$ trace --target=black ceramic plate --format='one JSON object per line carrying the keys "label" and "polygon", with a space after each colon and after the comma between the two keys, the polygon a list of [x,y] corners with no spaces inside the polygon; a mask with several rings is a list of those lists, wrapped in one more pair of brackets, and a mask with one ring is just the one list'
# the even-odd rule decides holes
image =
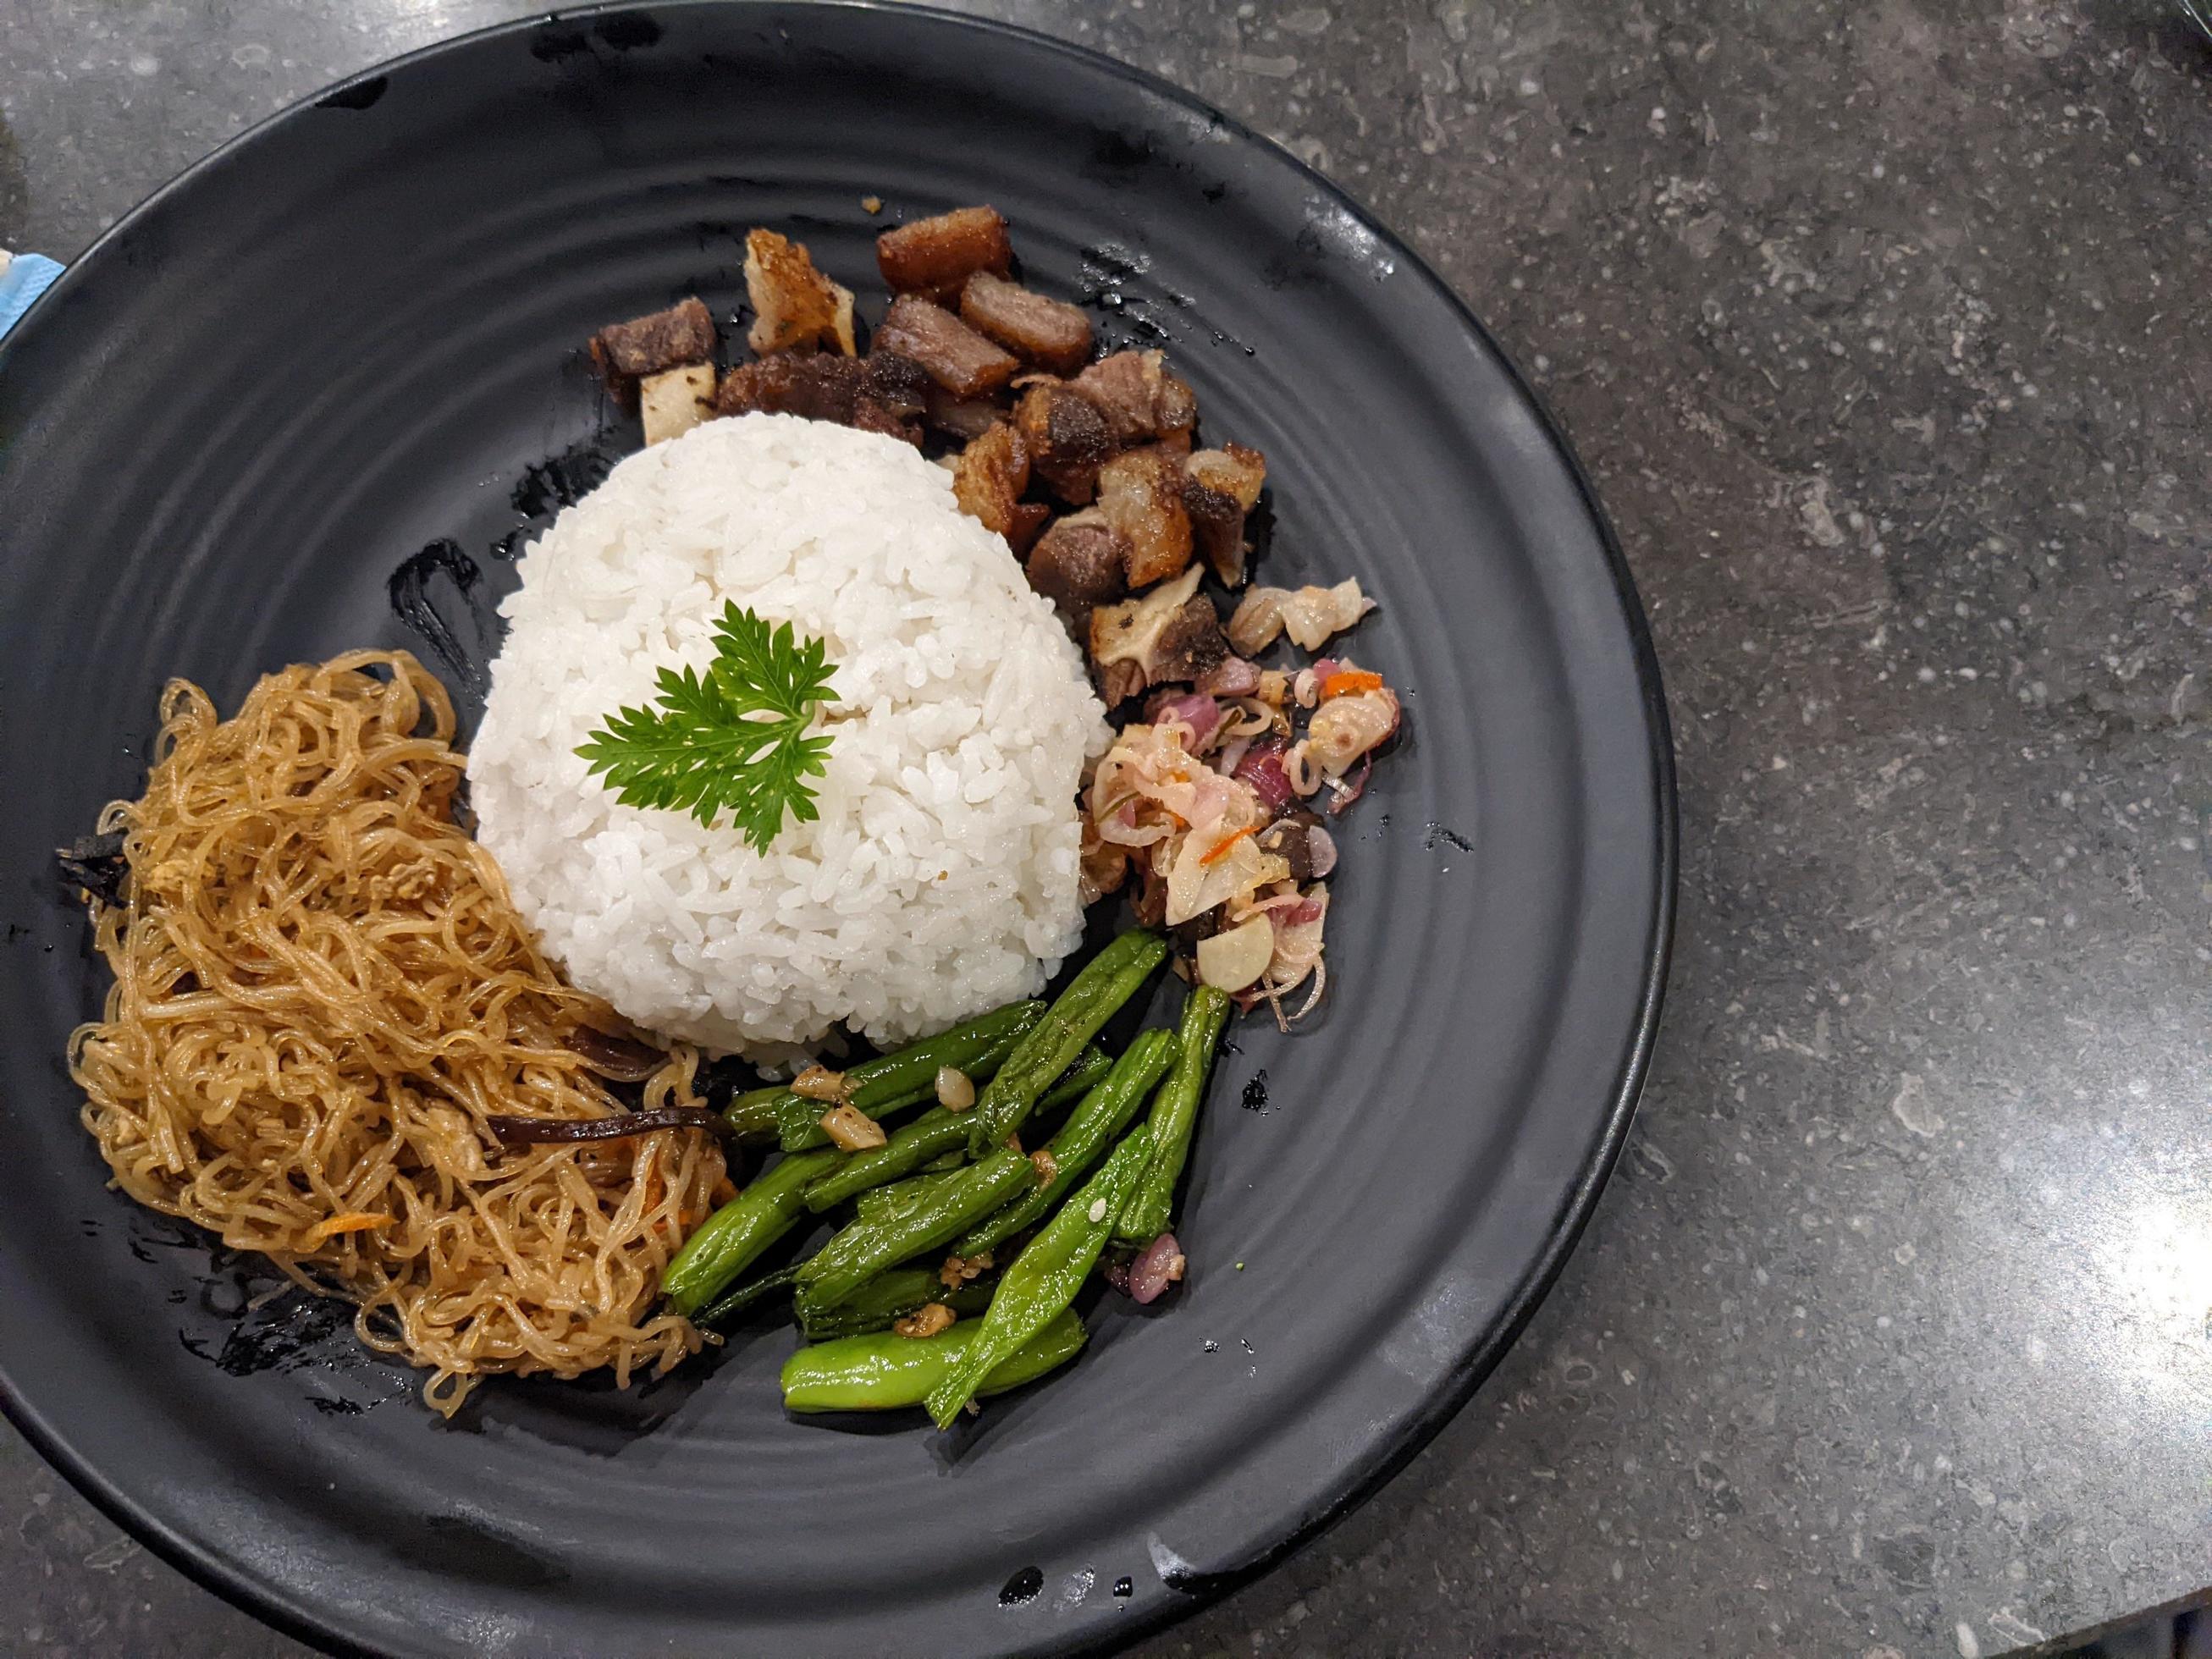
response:
{"label": "black ceramic plate", "polygon": [[[7,944],[0,953],[0,1370],[10,1416],[92,1498],[168,1558],[280,1624],[331,1645],[415,1653],[893,1653],[1073,1650],[1128,1639],[1260,1570],[1374,1488],[1468,1396],[1554,1274],[1620,1144],[1655,1022],[1671,908],[1673,804],[1661,693],[1628,576],[1569,454],[1507,362],[1437,278],[1320,177],[1186,96],[1107,61],[1019,32],[910,10],[725,4],[588,14],[490,31],[404,60],[277,118],[166,188],[74,266],[0,352],[0,766]],[[1006,212],[1029,278],[1097,305],[1108,338],[1162,343],[1199,392],[1206,430],[1260,446],[1271,460],[1273,582],[1358,576],[1382,604],[1352,648],[1407,690],[1411,733],[1347,821],[1324,1011],[1291,1038],[1247,1019],[1212,1092],[1183,1206],[1194,1279],[1156,1309],[1101,1304],[1079,1363],[942,1438],[913,1419],[858,1428],[787,1419],[774,1382],[791,1336],[766,1326],[656,1387],[496,1382],[448,1426],[419,1407],[411,1375],[363,1356],[326,1306],[243,1306],[266,1281],[108,1192],[63,1069],[64,1041],[105,987],[51,863],[108,798],[136,792],[161,683],[190,675],[229,708],[260,672],[369,642],[412,643],[386,602],[395,567],[449,537],[501,588],[517,531],[633,441],[600,406],[576,348],[598,326],[698,290],[726,317],[742,300],[740,236],[754,222],[801,236],[835,275],[875,296],[871,239],[887,222],[981,199]]]}

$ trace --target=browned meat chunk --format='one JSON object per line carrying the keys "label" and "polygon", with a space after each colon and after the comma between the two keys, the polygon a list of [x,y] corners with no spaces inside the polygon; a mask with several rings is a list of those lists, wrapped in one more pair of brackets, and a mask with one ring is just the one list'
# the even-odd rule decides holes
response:
{"label": "browned meat chunk", "polygon": [[1041,379],[1027,386],[1016,405],[1015,423],[1031,456],[1032,465],[1055,496],[1074,506],[1088,504],[1096,492],[1099,469],[1113,453],[1104,419],[1096,406],[1063,382]]}
{"label": "browned meat chunk", "polygon": [[924,420],[928,428],[965,442],[982,434],[994,423],[1006,419],[1008,412],[1000,402],[992,398],[959,398],[932,380],[926,398]]}
{"label": "browned meat chunk", "polygon": [[627,409],[636,405],[639,382],[645,378],[690,364],[711,362],[715,354],[718,337],[711,313],[702,301],[690,296],[667,310],[602,329],[589,343],[590,354],[610,392]]}
{"label": "browned meat chunk", "polygon": [[1130,542],[1127,583],[1133,591],[1178,574],[1190,563],[1193,550],[1192,526],[1182,501],[1182,476],[1176,458],[1154,447],[1119,455],[1102,467],[1098,481],[1098,509]]}
{"label": "browned meat chunk", "polygon": [[827,278],[816,269],[806,248],[772,231],[756,228],[748,233],[744,275],[749,297],[757,314],[746,337],[757,354],[810,349],[826,344],[849,356],[855,352],[852,293]]}
{"label": "browned meat chunk", "polygon": [[1020,498],[1029,478],[1029,462],[1021,441],[1012,428],[1001,422],[967,445],[955,461],[953,471],[954,494],[960,510],[1012,541],[1018,526],[1034,535],[1035,525],[1029,515],[1020,513]]}
{"label": "browned meat chunk", "polygon": [[912,359],[874,344],[864,365],[862,392],[905,419],[922,416],[933,384],[926,370]]}
{"label": "browned meat chunk", "polygon": [[911,382],[920,369],[874,356],[863,361],[825,353],[776,353],[731,368],[724,374],[714,400],[714,412],[723,416],[752,412],[787,413],[884,434],[918,446],[921,441],[920,398]]}
{"label": "browned meat chunk", "polygon": [[1100,605],[1092,611],[1090,626],[1091,656],[1100,672],[1102,696],[1109,708],[1155,684],[1194,681],[1224,660],[1229,651],[1212,602],[1196,592],[1200,573],[1194,566],[1176,580],[1119,605]]}
{"label": "browned meat chunk", "polygon": [[864,393],[856,398],[849,424],[857,429],[878,433],[893,437],[918,447],[921,445],[922,434],[919,422],[899,415],[896,411],[879,400]]}
{"label": "browned meat chunk", "polygon": [[1003,275],[1011,267],[1012,250],[1005,219],[988,205],[960,209],[889,229],[878,235],[878,263],[887,285],[896,294],[918,293],[945,300],[955,297],[971,274],[982,270]]}
{"label": "browned meat chunk", "polygon": [[940,307],[910,295],[896,299],[875,335],[874,348],[901,354],[921,364],[941,386],[957,398],[972,398],[1006,386],[1018,368],[1018,362]]}
{"label": "browned meat chunk", "polygon": [[1052,518],[1051,508],[1042,501],[1017,503],[1013,514],[1013,527],[1006,535],[1013,552],[1018,556],[1025,556]]}
{"label": "browned meat chunk", "polygon": [[[1154,869],[1149,859],[1139,861],[1139,885],[1131,902],[1135,920],[1141,926],[1156,928],[1164,926],[1167,902],[1166,878]],[[1115,700],[1109,698],[1109,706]]]}
{"label": "browned meat chunk", "polygon": [[1257,451],[1232,442],[1218,450],[1201,450],[1190,454],[1184,462],[1183,505],[1191,521],[1198,548],[1218,580],[1229,587],[1239,585],[1244,578],[1246,549],[1244,537],[1246,518],[1256,503],[1267,475],[1264,457]]}
{"label": "browned meat chunk", "polygon": [[933,383],[920,365],[896,353],[875,350],[866,360],[851,423],[860,429],[880,432],[919,447],[922,438],[921,416]]}
{"label": "browned meat chunk", "polygon": [[967,280],[960,294],[959,313],[973,328],[1030,363],[1058,374],[1073,374],[1087,362],[1093,344],[1090,319],[1076,307],[1036,293],[987,270],[979,270]]}
{"label": "browned meat chunk", "polygon": [[1073,627],[1086,632],[1094,606],[1119,599],[1126,592],[1126,570],[1129,550],[1128,540],[1095,509],[1066,516],[1050,525],[1029,556],[1025,569],[1031,587],[1051,600],[1063,618]]}
{"label": "browned meat chunk", "polygon": [[1196,417],[1195,399],[1188,386],[1165,370],[1163,353],[1157,350],[1117,352],[1087,367],[1070,385],[1096,404],[1106,422],[1111,440],[1117,449],[1156,441],[1187,453]]}
{"label": "browned meat chunk", "polygon": [[1228,653],[1213,604],[1200,594],[1191,599],[1171,617],[1159,636],[1156,657],[1146,671],[1149,684],[1193,682],[1204,675]]}
{"label": "browned meat chunk", "polygon": [[1183,453],[1190,453],[1197,416],[1195,395],[1187,384],[1163,369],[1160,388],[1156,403],[1156,418],[1159,427],[1158,441],[1162,447]]}
{"label": "browned meat chunk", "polygon": [[1127,878],[1128,865],[1127,850],[1118,844],[1104,842],[1087,813],[1083,815],[1079,859],[1079,902],[1086,908],[1098,898],[1120,890]]}
{"label": "browned meat chunk", "polygon": [[790,414],[852,425],[857,401],[862,392],[866,372],[862,361],[826,354],[776,354],[730,368],[723,376],[715,399],[716,413],[726,416],[754,411]]}

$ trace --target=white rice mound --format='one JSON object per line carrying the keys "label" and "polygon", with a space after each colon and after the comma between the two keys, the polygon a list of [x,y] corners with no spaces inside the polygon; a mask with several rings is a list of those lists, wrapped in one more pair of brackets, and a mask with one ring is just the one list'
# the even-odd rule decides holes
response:
{"label": "white rice mound", "polygon": [[[520,561],[522,587],[500,607],[508,627],[467,770],[480,841],[496,859],[519,908],[573,981],[646,1029],[766,1060],[786,1060],[842,1020],[878,1043],[903,1042],[1039,990],[1079,939],[1078,783],[1087,755],[1103,753],[1110,735],[1076,648],[1000,537],[957,511],[947,472],[897,440],[782,415],[716,419],[623,460],[597,490],[564,512]],[[623,806],[574,751],[609,714],[653,700],[659,668],[709,663],[714,624],[729,599],[826,643],[837,701],[823,706],[833,732],[814,823],[788,817],[766,854],[753,851],[724,817],[710,830],[689,813]]]}

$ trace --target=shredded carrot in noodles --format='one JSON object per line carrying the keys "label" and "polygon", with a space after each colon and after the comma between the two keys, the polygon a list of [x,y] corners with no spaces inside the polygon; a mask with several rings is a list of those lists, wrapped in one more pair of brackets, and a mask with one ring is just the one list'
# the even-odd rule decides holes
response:
{"label": "shredded carrot in noodles", "polygon": [[393,1219],[392,1216],[363,1212],[355,1212],[330,1218],[308,1229],[303,1238],[302,1248],[311,1252],[331,1237],[343,1234],[380,1228],[391,1224]]}

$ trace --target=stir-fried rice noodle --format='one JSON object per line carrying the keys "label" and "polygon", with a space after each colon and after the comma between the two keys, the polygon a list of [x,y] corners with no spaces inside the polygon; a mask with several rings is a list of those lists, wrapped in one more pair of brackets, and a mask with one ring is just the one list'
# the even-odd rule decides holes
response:
{"label": "stir-fried rice noodle", "polygon": [[[702,1340],[685,1320],[650,1310],[662,1269],[710,1206],[724,1164],[710,1135],[676,1129],[593,1144],[502,1148],[483,1127],[489,1114],[588,1120],[622,1109],[563,1039],[584,1024],[619,1030],[605,1006],[562,983],[516,915],[495,866],[453,817],[463,765],[444,689],[407,653],[362,652],[264,677],[228,722],[194,684],[170,684],[144,798],[109,805],[100,827],[125,835],[126,901],[95,907],[96,943],[115,974],[102,1018],[72,1035],[70,1066],[88,1097],[82,1116],[124,1192],[210,1230],[233,1248],[261,1251],[298,1283],[354,1299],[362,1340],[432,1370],[425,1398],[449,1415],[487,1372],[576,1374],[673,1364]],[[679,1047],[646,1086],[646,1106],[690,1103],[696,1052]]]}

